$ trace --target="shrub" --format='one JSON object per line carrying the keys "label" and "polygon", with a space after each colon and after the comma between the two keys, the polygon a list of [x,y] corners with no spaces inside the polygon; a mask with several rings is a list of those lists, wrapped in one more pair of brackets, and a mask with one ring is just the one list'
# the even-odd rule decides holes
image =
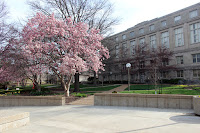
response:
{"label": "shrub", "polygon": [[87,95],[82,93],[72,93],[73,96],[78,97],[87,97]]}

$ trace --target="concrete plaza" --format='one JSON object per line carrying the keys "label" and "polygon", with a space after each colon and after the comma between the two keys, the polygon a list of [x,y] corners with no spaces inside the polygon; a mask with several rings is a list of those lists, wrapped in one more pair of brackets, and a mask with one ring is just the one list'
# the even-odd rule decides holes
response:
{"label": "concrete plaza", "polygon": [[133,133],[137,132],[142,133],[190,133],[188,132],[199,133],[200,131],[200,117],[194,115],[192,110],[166,109],[147,108],[127,107],[98,106],[69,105],[64,106],[46,106],[38,107],[40,106],[30,107],[0,107],[0,110],[12,110],[26,112],[30,112],[30,122],[27,126],[21,127],[17,129],[12,129],[4,133]]}

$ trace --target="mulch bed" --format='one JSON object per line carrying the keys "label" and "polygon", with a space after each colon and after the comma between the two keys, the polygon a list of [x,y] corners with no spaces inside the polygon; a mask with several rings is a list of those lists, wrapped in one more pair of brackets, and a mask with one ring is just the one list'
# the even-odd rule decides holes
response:
{"label": "mulch bed", "polygon": [[80,97],[68,96],[70,97],[66,97],[65,102],[66,104],[77,100],[81,98]]}

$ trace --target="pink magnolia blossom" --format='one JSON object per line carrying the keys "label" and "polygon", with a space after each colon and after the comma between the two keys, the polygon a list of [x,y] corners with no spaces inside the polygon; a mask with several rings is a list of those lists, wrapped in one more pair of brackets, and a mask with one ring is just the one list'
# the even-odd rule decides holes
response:
{"label": "pink magnolia blossom", "polygon": [[[32,61],[38,61],[39,68],[36,64],[36,66],[32,67],[32,71],[38,72],[38,69],[41,69],[41,66],[44,66],[58,75],[58,77],[62,79],[64,75],[68,75],[68,82],[71,78],[77,71],[78,73],[89,70],[93,70],[97,72],[99,69],[104,70],[104,64],[101,62],[105,59],[109,58],[109,53],[108,49],[104,47],[101,43],[101,41],[104,38],[100,35],[98,30],[94,29],[89,30],[88,25],[82,22],[77,23],[73,23],[72,19],[68,17],[65,21],[54,18],[54,14],[47,16],[37,12],[36,16],[29,20],[27,24],[24,28],[22,34],[22,38],[21,43],[25,44],[22,48],[26,56]],[[65,85],[69,87],[69,82],[65,83]],[[65,86],[65,90],[67,91],[70,89]]]}

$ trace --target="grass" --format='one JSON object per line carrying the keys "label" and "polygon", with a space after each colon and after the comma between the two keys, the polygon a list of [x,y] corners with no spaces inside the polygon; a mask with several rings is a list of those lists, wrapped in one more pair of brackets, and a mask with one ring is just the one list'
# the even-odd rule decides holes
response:
{"label": "grass", "polygon": [[[200,95],[200,87],[192,86],[191,87],[190,85],[191,89],[185,89],[189,86],[186,85],[162,85],[162,94],[174,94],[191,95]],[[127,87],[126,90],[119,93],[129,93],[146,94],[155,94],[155,86],[153,85],[131,85],[130,90],[131,91],[127,91],[128,89]],[[157,88],[157,93],[159,93],[159,88],[161,87],[160,84]]]}
{"label": "grass", "polygon": [[70,94],[76,97],[87,97],[87,94],[81,93],[72,93]]}
{"label": "grass", "polygon": [[[131,85],[130,88],[130,90],[151,90],[155,89],[155,85]],[[172,86],[170,85],[162,85],[163,88],[170,87]],[[156,86],[159,87],[161,87],[161,85]],[[128,90],[128,88],[124,89],[127,90]]]}
{"label": "grass", "polygon": [[80,90],[83,91],[85,92],[86,91],[94,91],[92,92],[99,91],[108,91],[115,88],[121,86],[119,85],[116,85],[112,86],[108,86],[106,87],[102,86],[91,88],[84,88]]}
{"label": "grass", "polygon": [[[97,86],[93,87],[90,85],[86,85],[80,84],[80,87],[81,89],[79,93],[72,93],[70,94],[78,97],[84,97],[88,95],[94,95],[94,93],[105,91],[108,91],[117,87],[121,85],[105,86]],[[13,94],[14,96],[15,92],[20,92],[21,94],[28,93],[33,94],[31,95],[36,95],[37,92],[37,95],[41,95],[38,93],[47,92],[45,91],[50,91],[50,88],[45,88],[49,86],[54,86],[56,85],[50,84],[42,84],[41,87],[42,92],[38,92],[33,90],[32,87],[32,85],[28,86],[26,86],[23,90],[22,87],[15,87],[17,88],[21,88],[18,90],[20,91],[16,91],[16,89],[10,89],[8,90],[0,89],[0,94]],[[64,93],[56,94],[58,93],[52,94],[54,93],[50,94],[51,95],[64,95]],[[57,87],[55,88],[59,88],[59,86],[55,86]],[[53,88],[55,87],[51,87]],[[73,85],[72,86],[73,88]]]}

